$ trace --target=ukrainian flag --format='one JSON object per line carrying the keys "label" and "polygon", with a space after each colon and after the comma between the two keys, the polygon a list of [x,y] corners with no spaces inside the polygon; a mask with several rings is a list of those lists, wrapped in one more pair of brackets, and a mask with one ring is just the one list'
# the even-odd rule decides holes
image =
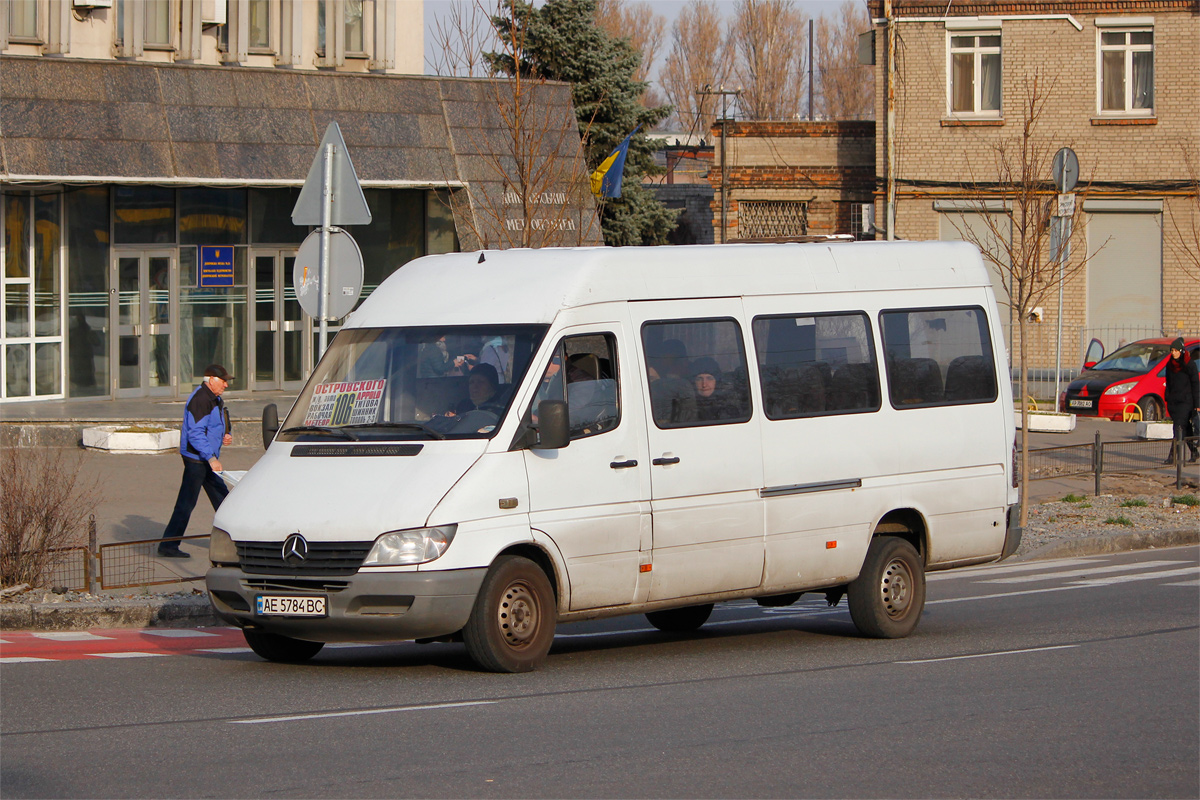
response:
{"label": "ukrainian flag", "polygon": [[599,198],[619,198],[621,194],[621,187],[626,156],[632,136],[642,127],[638,125],[611,154],[607,156],[590,176],[590,185],[593,195]]}

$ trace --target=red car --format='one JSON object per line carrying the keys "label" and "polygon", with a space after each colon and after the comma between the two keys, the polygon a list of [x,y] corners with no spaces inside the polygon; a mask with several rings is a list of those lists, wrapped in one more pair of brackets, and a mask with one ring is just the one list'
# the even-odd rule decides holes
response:
{"label": "red car", "polygon": [[[1166,360],[1170,357],[1170,344],[1176,337],[1142,340],[1123,346],[1107,357],[1103,357],[1103,344],[1093,338],[1080,377],[1071,382],[1059,399],[1059,410],[1083,416],[1097,416],[1121,422],[1127,404],[1135,403],[1140,407],[1143,419],[1148,421],[1163,420],[1166,416],[1164,397]],[[1200,339],[1193,337],[1184,341],[1192,359],[1200,358]],[[1093,359],[1093,354],[1099,354],[1099,359]]]}

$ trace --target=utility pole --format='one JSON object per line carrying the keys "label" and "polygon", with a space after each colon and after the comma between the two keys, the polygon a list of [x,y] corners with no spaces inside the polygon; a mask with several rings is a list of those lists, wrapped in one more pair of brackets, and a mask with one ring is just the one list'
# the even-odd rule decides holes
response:
{"label": "utility pole", "polygon": [[896,213],[895,156],[895,68],[896,22],[893,13],[892,0],[884,0],[884,12],[887,28],[886,33],[887,53],[886,76],[886,192],[886,210],[887,240],[895,240]]}
{"label": "utility pole", "polygon": [[721,122],[721,146],[720,150],[721,172],[721,194],[720,217],[721,243],[726,243],[727,219],[727,200],[728,174],[726,166],[727,112],[727,96],[737,96],[741,95],[741,90],[727,90],[722,86],[715,89],[707,84],[696,91],[699,96],[720,96],[722,105]]}

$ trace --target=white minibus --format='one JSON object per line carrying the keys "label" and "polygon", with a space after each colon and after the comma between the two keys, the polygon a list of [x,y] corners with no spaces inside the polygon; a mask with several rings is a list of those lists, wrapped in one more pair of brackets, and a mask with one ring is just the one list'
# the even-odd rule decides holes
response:
{"label": "white minibus", "polygon": [[913,631],[924,608],[925,572],[998,560],[1017,548],[1013,405],[1005,346],[989,277],[977,248],[963,243],[866,242],[483,251],[422,257],[395,272],[348,317],[281,423],[273,405],[263,413],[265,453],[219,507],[211,537],[207,588],[218,616],[241,628],[252,650],[269,661],[304,662],[330,641],[461,641],[478,666],[501,673],[532,670],[547,658],[557,623],[639,613],[665,632],[695,630],[718,602],[751,598],[766,606],[791,604],[805,592],[820,592],[833,604],[846,596],[853,624],[867,637],[902,637]]}

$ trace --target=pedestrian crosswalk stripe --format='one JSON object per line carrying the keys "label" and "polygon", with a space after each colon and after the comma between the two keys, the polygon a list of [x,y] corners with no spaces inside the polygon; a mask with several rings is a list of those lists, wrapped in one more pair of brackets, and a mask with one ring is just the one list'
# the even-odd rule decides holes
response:
{"label": "pedestrian crosswalk stripe", "polygon": [[112,637],[95,635],[89,632],[72,631],[58,632],[39,632],[31,634],[34,638],[65,642],[76,641],[107,641],[112,639]]}
{"label": "pedestrian crosswalk stripe", "polygon": [[154,636],[166,638],[183,638],[216,637],[218,634],[191,629],[151,629],[141,631],[142,635]]}
{"label": "pedestrian crosswalk stripe", "polygon": [[1185,561],[1149,561],[1127,564],[1120,564],[1105,566],[1094,566],[1070,570],[1041,573],[1034,575],[1021,575],[1003,578],[998,578],[982,581],[989,584],[1014,584],[1063,579],[1077,577],[1087,577],[1099,574],[1118,572],[1126,572],[1190,563]]}
{"label": "pedestrian crosswalk stripe", "polygon": [[1006,574],[1039,570],[1047,570],[1098,562],[1078,557],[1077,559],[1065,559],[1048,562],[1015,563],[1006,565],[966,568],[935,572],[928,574],[928,580],[932,581],[950,579],[971,579],[996,574]]}
{"label": "pedestrian crosswalk stripe", "polygon": [[166,653],[141,652],[132,651],[128,652],[96,653],[87,654],[94,657],[119,659],[122,658],[132,658],[155,657],[170,655]]}
{"label": "pedestrian crosswalk stripe", "polygon": [[49,659],[33,657],[0,657],[0,664],[39,662],[43,662],[54,661],[54,659]]}

